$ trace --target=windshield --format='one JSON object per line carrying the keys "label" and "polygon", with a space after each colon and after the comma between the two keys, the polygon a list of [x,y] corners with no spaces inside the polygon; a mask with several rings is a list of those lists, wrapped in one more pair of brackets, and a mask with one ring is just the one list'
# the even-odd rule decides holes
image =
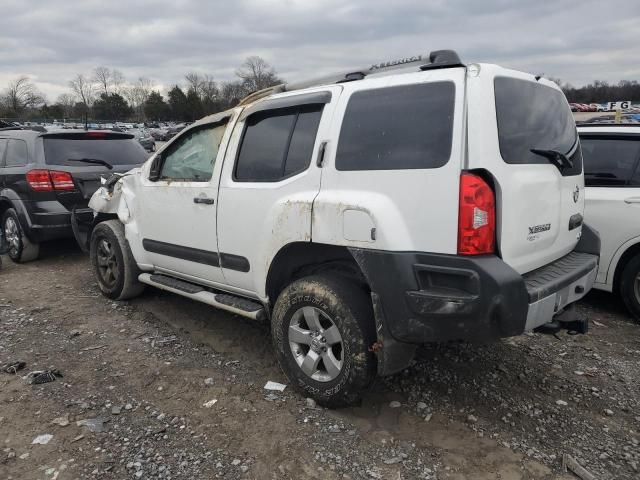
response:
{"label": "windshield", "polygon": [[86,158],[103,160],[112,165],[138,165],[144,163],[148,156],[145,150],[135,139],[129,138],[87,139],[50,138],[44,137],[45,162],[50,165],[68,165],[81,166],[79,162],[69,162],[68,159],[82,159]]}
{"label": "windshield", "polygon": [[505,162],[513,164],[548,164],[548,159],[530,150],[551,150],[569,156],[574,164],[574,168],[563,170],[563,175],[581,173],[581,159],[580,150],[577,146],[577,134],[574,119],[567,102],[562,92],[551,87],[530,81],[507,77],[496,77],[494,81],[496,110],[500,149],[501,155]]}

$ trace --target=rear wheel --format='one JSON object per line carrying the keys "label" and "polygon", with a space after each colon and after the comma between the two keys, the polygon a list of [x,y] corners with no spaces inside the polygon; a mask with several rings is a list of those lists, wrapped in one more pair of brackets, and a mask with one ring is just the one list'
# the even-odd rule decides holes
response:
{"label": "rear wheel", "polygon": [[623,270],[620,278],[619,291],[621,297],[627,308],[636,321],[640,321],[640,255],[637,255],[628,261]]}
{"label": "rear wheel", "polygon": [[39,256],[39,244],[31,241],[25,236],[24,231],[19,221],[17,213],[13,208],[9,208],[5,212],[2,218],[2,227],[5,239],[8,245],[8,255],[15,263],[22,263],[34,260]]}
{"label": "rear wheel", "polygon": [[349,280],[327,275],[317,275],[303,278],[292,283],[279,296],[274,308],[272,320],[272,336],[279,363],[292,384],[322,405],[329,407],[340,407],[358,403],[362,394],[373,381],[376,373],[376,358],[368,348],[375,340],[374,318],[370,298],[362,288]]}
{"label": "rear wheel", "polygon": [[125,300],[139,295],[144,290],[144,285],[138,281],[140,271],[134,259],[124,233],[124,226],[117,220],[110,220],[97,224],[92,233],[90,247],[90,258],[99,287],[103,294],[109,298],[119,300]]}

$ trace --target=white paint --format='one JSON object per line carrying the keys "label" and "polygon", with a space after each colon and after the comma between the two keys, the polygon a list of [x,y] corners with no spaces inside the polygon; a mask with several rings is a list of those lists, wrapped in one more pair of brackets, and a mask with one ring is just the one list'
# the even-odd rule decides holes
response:
{"label": "white paint", "polygon": [[[621,257],[632,246],[640,243],[640,187],[586,187],[585,222],[596,229],[600,233],[601,243],[601,248],[599,269],[594,287],[601,290],[612,291],[615,272]],[[620,133],[622,127],[625,134],[637,134],[640,142],[640,127],[627,126],[619,127],[580,127],[579,131],[585,133],[603,133],[607,134]]]}
{"label": "white paint", "polygon": [[[520,165],[505,163],[500,154],[495,104],[494,81],[495,76],[506,76],[546,85],[559,90],[555,84],[544,79],[536,81],[532,75],[502,68],[495,65],[482,65],[481,73],[467,79],[468,100],[468,168],[486,168],[496,180],[497,230],[497,239],[502,259],[521,274],[545,265],[569,253],[576,246],[581,229],[568,230],[570,216],[584,211],[584,180],[582,175],[563,177],[553,164],[530,164]],[[550,224],[551,229],[529,237],[529,227]],[[577,187],[580,191],[577,203],[573,199],[573,193]]]}

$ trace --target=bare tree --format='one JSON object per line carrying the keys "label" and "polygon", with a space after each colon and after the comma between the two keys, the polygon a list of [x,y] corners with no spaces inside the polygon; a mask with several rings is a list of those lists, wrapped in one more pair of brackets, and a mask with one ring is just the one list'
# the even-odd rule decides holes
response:
{"label": "bare tree", "polygon": [[122,91],[125,85],[125,78],[123,73],[116,69],[111,70],[111,78],[112,92],[118,94],[122,94]]}
{"label": "bare tree", "polygon": [[90,80],[86,76],[82,74],[77,74],[75,78],[68,83],[73,93],[78,101],[87,107],[88,107],[93,103],[94,97],[94,86]]}
{"label": "bare tree", "polygon": [[3,101],[8,109],[15,114],[19,114],[26,109],[39,106],[44,103],[44,97],[37,89],[27,76],[23,76],[9,83],[9,84],[3,95]]}
{"label": "bare tree", "polygon": [[63,111],[64,117],[71,117],[73,114],[73,109],[75,102],[74,96],[70,94],[65,93],[58,96],[56,103],[61,106]]}
{"label": "bare tree", "polygon": [[109,89],[112,83],[112,73],[110,69],[106,67],[102,66],[97,66],[93,71],[93,80],[97,85],[100,90],[107,95],[110,93]]}
{"label": "bare tree", "polygon": [[240,68],[236,71],[236,75],[241,79],[248,91],[257,91],[281,83],[273,67],[259,56],[250,56],[245,61]]}
{"label": "bare tree", "polygon": [[187,91],[191,90],[199,97],[197,98],[202,98],[203,78],[197,72],[191,72],[185,75],[185,79],[187,82]]}

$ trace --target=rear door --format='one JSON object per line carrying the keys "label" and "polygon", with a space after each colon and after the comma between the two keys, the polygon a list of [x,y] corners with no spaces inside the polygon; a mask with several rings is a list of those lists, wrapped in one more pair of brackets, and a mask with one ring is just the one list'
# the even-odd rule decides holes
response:
{"label": "rear door", "polygon": [[[76,208],[86,208],[89,200],[100,185],[101,176],[108,176],[112,173],[123,173],[141,165],[146,161],[148,154],[140,144],[130,135],[113,132],[89,131],[85,132],[43,134],[41,138],[45,164],[47,169],[57,171],[68,172],[73,176],[75,189],[66,191],[62,190],[56,192],[57,200],[69,210]],[[98,163],[102,161],[108,163],[112,169]]]}
{"label": "rear door", "polygon": [[584,181],[582,173],[582,158],[574,120],[564,94],[553,83],[519,72],[505,70],[490,64],[470,69],[468,80],[468,147],[467,169],[486,169],[495,180],[498,252],[505,262],[522,274],[547,264],[569,253],[579,241],[584,205]]}
{"label": "rear door", "polygon": [[640,135],[591,133],[587,130],[580,133],[584,162],[586,194],[585,217],[588,223],[601,233],[601,265],[596,282],[601,283],[611,283],[613,272],[607,271],[612,259],[620,247],[628,241],[640,235],[640,171],[638,167],[640,160]]}

